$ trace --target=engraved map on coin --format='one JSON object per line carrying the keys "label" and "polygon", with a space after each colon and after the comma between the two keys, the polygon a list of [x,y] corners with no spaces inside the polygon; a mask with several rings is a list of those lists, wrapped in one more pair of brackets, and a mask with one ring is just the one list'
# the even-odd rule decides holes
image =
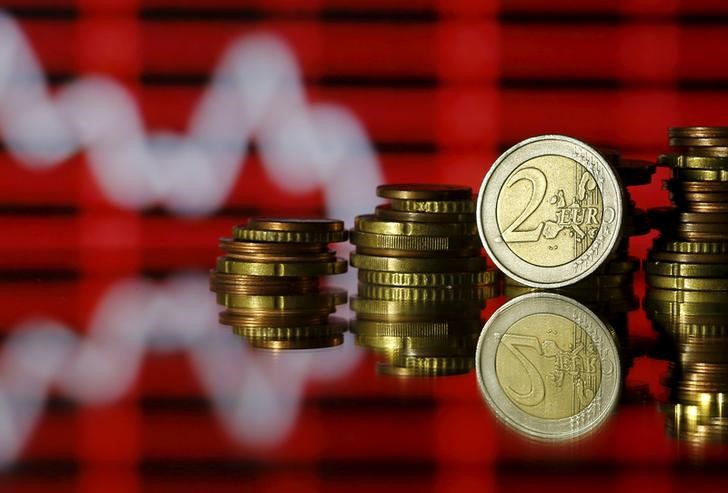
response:
{"label": "engraved map on coin", "polygon": [[624,202],[622,186],[614,170],[598,152],[586,144],[570,137],[555,135],[532,137],[517,144],[502,154],[488,171],[481,185],[476,206],[476,219],[481,240],[489,256],[502,271],[514,280],[531,287],[554,288],[566,286],[582,280],[597,269],[615,249],[621,237],[624,212]]}
{"label": "engraved map on coin", "polygon": [[601,364],[592,339],[577,325],[567,318],[547,313],[526,316],[513,324],[503,336],[496,352],[496,373],[499,383],[512,402],[523,411],[533,416],[551,419],[564,418],[581,412],[594,398],[601,383]]}
{"label": "engraved map on coin", "polygon": [[538,292],[514,298],[496,311],[486,324],[481,334],[476,353],[476,365],[480,390],[488,406],[497,418],[516,431],[532,438],[554,440],[575,438],[594,430],[606,420],[616,405],[621,381],[621,369],[616,340],[612,329],[593,312],[573,299],[558,294]]}
{"label": "engraved map on coin", "polygon": [[515,254],[525,261],[536,265],[547,266],[562,265],[578,257],[591,246],[601,225],[604,211],[602,197],[593,176],[577,162],[564,156],[547,155],[534,158],[520,165],[508,178],[498,197],[496,212],[501,238]]}

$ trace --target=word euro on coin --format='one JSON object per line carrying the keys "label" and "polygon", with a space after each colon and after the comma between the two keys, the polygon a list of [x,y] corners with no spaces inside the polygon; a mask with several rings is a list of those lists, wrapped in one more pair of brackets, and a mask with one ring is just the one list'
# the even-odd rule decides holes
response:
{"label": "word euro on coin", "polygon": [[514,279],[530,287],[555,288],[575,283],[597,270],[618,245],[621,236],[624,211],[623,188],[615,173],[603,156],[586,144],[570,137],[555,135],[546,135],[528,139],[512,147],[499,157],[485,176],[478,196],[476,212],[479,235],[489,255],[502,271]]}

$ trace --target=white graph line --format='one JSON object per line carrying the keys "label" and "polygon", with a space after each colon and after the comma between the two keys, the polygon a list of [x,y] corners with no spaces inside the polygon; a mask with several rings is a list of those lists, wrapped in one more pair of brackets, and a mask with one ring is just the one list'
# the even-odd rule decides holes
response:
{"label": "white graph line", "polygon": [[137,209],[161,205],[180,215],[206,215],[223,205],[244,165],[250,142],[256,141],[264,167],[278,185],[292,192],[305,192],[322,188],[328,214],[349,221],[360,211],[373,207],[372,189],[382,181],[380,167],[363,127],[350,111],[332,104],[311,104],[306,98],[299,68],[292,53],[282,41],[270,34],[251,35],[232,44],[222,57],[189,123],[186,136],[164,131],[146,132],[135,99],[117,82],[101,76],[85,76],[67,85],[51,97],[41,67],[21,29],[13,19],[0,12],[0,131],[10,152],[19,163],[29,168],[40,169],[57,166],[77,152],[84,151],[98,185],[112,202],[123,208]]}
{"label": "white graph line", "polygon": [[241,443],[259,448],[275,446],[289,434],[298,417],[306,384],[311,380],[341,379],[358,364],[362,353],[353,343],[326,350],[326,355],[309,351],[274,353],[252,350],[226,327],[218,325],[215,298],[210,292],[207,275],[190,275],[174,277],[161,284],[135,278],[117,282],[105,292],[90,319],[88,334],[82,337],[56,321],[36,318],[27,321],[12,330],[0,353],[0,466],[11,464],[18,458],[43,411],[48,394],[53,389],[85,405],[103,405],[119,399],[132,385],[147,352],[185,352],[189,357],[197,375],[225,429]]}

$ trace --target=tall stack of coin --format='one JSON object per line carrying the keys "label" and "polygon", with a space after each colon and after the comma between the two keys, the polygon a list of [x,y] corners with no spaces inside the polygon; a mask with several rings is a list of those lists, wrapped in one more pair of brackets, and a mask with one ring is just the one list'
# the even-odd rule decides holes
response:
{"label": "tall stack of coin", "polygon": [[351,326],[359,343],[385,356],[386,361],[379,366],[379,372],[403,376],[430,376],[463,373],[473,368],[475,343],[481,326],[480,313],[486,298],[495,294],[497,271],[487,269],[477,234],[471,188],[462,186],[405,184],[379,186],[376,194],[392,202],[376,208],[376,214],[357,216],[350,240],[357,248],[351,256],[351,264],[358,269],[358,296],[351,298],[351,306],[357,315]]}
{"label": "tall stack of coin", "polygon": [[250,220],[247,225],[233,227],[233,238],[221,238],[220,247],[226,254],[217,259],[216,269],[211,272],[211,290],[217,294],[217,301],[226,308],[220,315],[220,322],[231,327],[235,333],[245,338],[255,347],[271,349],[292,349],[326,347],[341,344],[347,321],[331,317],[337,306],[346,302],[348,296],[344,290],[320,287],[320,276],[342,273],[348,269],[346,260],[337,258],[334,251],[329,250],[328,243],[346,241],[347,234],[342,221],[323,219],[286,219],[260,218]]}
{"label": "tall stack of coin", "polygon": [[[637,210],[631,210],[619,175],[636,184],[644,182],[652,172],[651,166],[634,166],[632,162],[622,162],[616,154],[610,158],[618,166],[612,166],[607,158],[586,144],[570,137],[555,135],[544,135],[525,140],[512,147],[499,157],[485,176],[479,193],[476,214],[481,239],[489,255],[502,271],[517,283],[536,288],[551,289],[572,285],[595,273],[601,274],[600,280],[591,280],[585,287],[620,284],[625,282],[624,265],[620,265],[615,272],[608,264],[609,259],[625,260],[627,243],[622,242],[627,215],[637,216]],[[642,229],[635,219],[632,228],[636,234]]]}
{"label": "tall stack of coin", "polygon": [[672,168],[672,177],[664,183],[674,207],[650,210],[652,224],[662,233],[654,241],[644,265],[648,287],[644,305],[656,328],[673,342],[674,356],[670,372],[671,394],[666,417],[668,430],[679,437],[693,441],[725,440],[728,436],[728,420],[724,415],[728,388],[728,278],[728,127],[682,127],[669,129],[669,143],[677,152],[660,156],[658,164]]}

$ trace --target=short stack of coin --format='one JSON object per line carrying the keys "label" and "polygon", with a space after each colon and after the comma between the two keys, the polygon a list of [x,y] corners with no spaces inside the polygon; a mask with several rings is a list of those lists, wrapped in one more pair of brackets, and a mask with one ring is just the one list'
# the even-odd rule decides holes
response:
{"label": "short stack of coin", "polygon": [[217,259],[216,269],[210,273],[211,290],[217,294],[217,301],[226,308],[220,315],[220,322],[231,327],[235,333],[245,338],[255,347],[270,349],[297,349],[326,347],[342,344],[347,322],[330,316],[339,304],[347,303],[347,295],[344,290],[320,287],[320,276],[343,273],[348,269],[346,260],[337,258],[334,251],[329,250],[328,243],[346,241],[347,234],[342,221],[323,219],[293,219],[259,218],[250,220],[246,225],[233,227],[233,238],[221,238],[220,247],[225,254]]}
{"label": "short stack of coin", "polygon": [[728,127],[682,127],[669,129],[669,142],[676,152],[660,156],[658,164],[672,168],[672,177],[664,182],[674,207],[649,210],[652,225],[661,232],[655,240],[644,264],[647,286],[644,306],[656,329],[672,343],[673,355],[668,382],[671,389],[666,416],[667,429],[677,437],[694,442],[725,440],[728,436],[728,419],[724,418],[725,403],[728,398],[728,243]]}
{"label": "short stack of coin", "polygon": [[728,331],[719,328],[706,317],[705,323],[687,324],[672,327],[668,337],[672,346],[672,357],[666,382],[669,387],[669,400],[662,407],[666,420],[666,428],[669,434],[679,439],[696,443],[709,442],[728,442],[728,380]]}
{"label": "short stack of coin", "polygon": [[350,327],[357,336],[358,343],[385,356],[386,361],[378,366],[381,373],[402,376],[431,376],[463,373],[473,368],[475,343],[481,326],[480,315],[486,299],[496,293],[497,270],[488,270],[477,234],[471,188],[446,185],[404,185],[379,186],[376,194],[392,202],[378,207],[374,215],[357,216],[350,240],[357,248],[351,256],[351,264],[358,269],[358,296],[352,298],[351,306],[357,315]]}

